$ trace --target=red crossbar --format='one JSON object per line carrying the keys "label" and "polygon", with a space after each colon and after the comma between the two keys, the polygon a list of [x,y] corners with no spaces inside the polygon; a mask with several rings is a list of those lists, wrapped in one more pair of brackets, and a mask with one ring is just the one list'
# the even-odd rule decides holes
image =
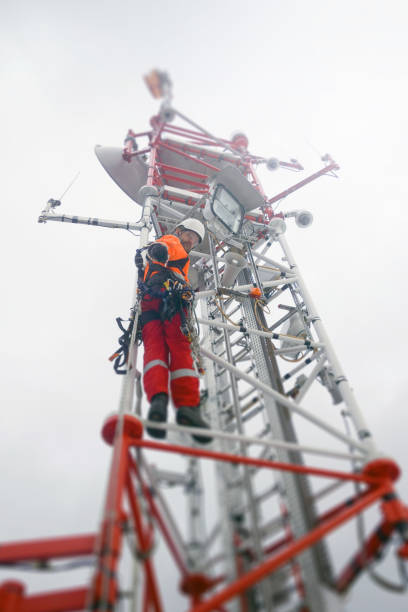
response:
{"label": "red crossbar", "polygon": [[[186,153],[179,148],[166,144],[162,141],[160,141],[159,146],[163,148],[167,149],[181,156],[191,160],[212,170],[217,172],[220,170],[217,167],[193,156]],[[184,147],[187,149],[189,147]],[[215,157],[217,156],[212,156]]]}
{"label": "red crossbar", "polygon": [[[197,188],[201,191],[208,191],[209,188],[207,184],[200,183],[191,179],[177,176],[176,175],[162,174],[161,177],[164,183],[171,181],[179,182],[187,185],[191,185],[193,188]],[[194,191],[196,189],[191,189]]]}
{"label": "red crossbar", "polygon": [[267,201],[270,205],[278,201],[299,189],[307,184],[329,172],[333,170],[338,170],[339,168],[338,163],[332,162],[327,166],[326,166],[319,171],[313,174],[296,184],[282,192],[271,198]]}
{"label": "red crossbar", "polygon": [[156,577],[152,561],[150,557],[150,550],[153,545],[146,529],[144,525],[141,511],[138,499],[133,487],[129,471],[128,470],[126,481],[126,486],[136,531],[138,538],[140,550],[140,554],[143,559],[143,563],[146,579],[146,586],[149,599],[154,608],[155,612],[162,612],[163,608],[162,605]]}
{"label": "red crossbar", "polygon": [[379,498],[390,491],[390,486],[387,484],[379,487],[373,490],[369,490],[352,508],[341,511],[338,516],[327,521],[292,543],[283,550],[251,570],[243,576],[239,578],[213,596],[197,606],[191,608],[189,612],[210,612],[220,605],[238,595],[258,582],[307,548],[309,548],[328,533],[373,503]]}
{"label": "red crossbar", "polygon": [[134,472],[138,479],[142,488],[143,493],[148,503],[151,514],[156,520],[169,549],[183,577],[187,576],[188,570],[175,542],[171,536],[166,524],[158,508],[153,496],[141,475],[137,464],[132,457],[129,458],[130,464],[130,470]]}
{"label": "red crossbar", "polygon": [[200,173],[181,168],[171,165],[159,162],[158,161],[157,166],[166,170],[170,170],[170,171],[201,179],[206,180],[208,179],[208,175]]}
{"label": "red crossbar", "polygon": [[66,612],[81,611],[86,609],[86,604],[88,589],[87,587],[51,592],[52,593],[34,595],[23,599],[20,605],[17,609],[18,612]]}
{"label": "red crossbar", "polygon": [[78,556],[91,555],[94,551],[96,538],[95,534],[82,535],[32,540],[17,542],[13,542],[2,544],[0,548],[0,564],[6,564],[15,563],[21,561],[43,561],[52,558],[66,558]]}
{"label": "red crossbar", "polygon": [[131,443],[134,446],[169,452],[179,454],[194,456],[216,460],[267,468],[297,473],[354,481],[373,485],[377,485],[383,482],[383,478],[378,478],[364,474],[357,474],[323,469],[301,465],[297,465],[274,461],[259,459],[202,449],[182,446],[165,443],[160,443],[143,439],[133,439]]}

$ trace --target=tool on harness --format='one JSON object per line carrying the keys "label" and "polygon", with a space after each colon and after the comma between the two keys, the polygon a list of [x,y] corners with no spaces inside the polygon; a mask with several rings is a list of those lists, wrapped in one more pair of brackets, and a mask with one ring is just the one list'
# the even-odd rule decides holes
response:
{"label": "tool on harness", "polygon": [[143,299],[147,301],[159,298],[161,301],[161,306],[159,310],[147,310],[143,311],[139,319],[142,327],[153,320],[170,320],[178,311],[180,314],[180,329],[190,342],[192,354],[198,370],[201,375],[205,372],[200,352],[199,334],[194,323],[194,291],[189,285],[177,279],[176,280],[168,278],[164,280],[156,275],[147,283],[143,282],[139,282],[139,288]]}
{"label": "tool on harness", "polygon": [[181,331],[188,336],[188,332],[186,322],[186,310],[188,305],[192,303],[194,295],[192,289],[185,283],[173,278],[167,278],[158,283],[159,279],[154,276],[154,283],[145,283],[143,288],[145,293],[144,299],[155,298],[160,298],[161,302],[159,312],[161,320],[169,320],[173,318],[175,314],[180,313],[181,323]]}
{"label": "tool on harness", "polygon": [[144,247],[144,248],[136,250],[135,259],[134,259],[136,267],[137,267],[138,271],[138,279],[139,281],[143,281],[145,268],[144,267],[144,262],[142,254],[142,251],[146,249],[146,247]]}
{"label": "tool on harness", "polygon": [[[118,326],[123,333],[118,339],[119,345],[119,349],[109,357],[109,361],[114,361],[113,366],[115,372],[122,375],[126,374],[128,370],[124,367],[127,363],[129,354],[129,347],[134,325],[134,313],[129,320],[128,318],[129,324],[127,329],[121,324],[126,321],[117,316],[116,321]],[[138,324],[136,339],[141,342],[141,329]]]}

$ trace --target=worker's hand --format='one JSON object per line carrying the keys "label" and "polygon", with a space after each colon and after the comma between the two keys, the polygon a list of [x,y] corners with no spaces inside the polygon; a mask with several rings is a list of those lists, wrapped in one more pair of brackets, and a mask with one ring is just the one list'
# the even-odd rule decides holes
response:
{"label": "worker's hand", "polygon": [[169,256],[167,246],[163,243],[156,242],[149,246],[147,253],[150,259],[154,260],[160,263],[166,264]]}
{"label": "worker's hand", "polygon": [[135,264],[137,268],[143,268],[144,264],[144,263],[140,248],[136,250],[135,259]]}

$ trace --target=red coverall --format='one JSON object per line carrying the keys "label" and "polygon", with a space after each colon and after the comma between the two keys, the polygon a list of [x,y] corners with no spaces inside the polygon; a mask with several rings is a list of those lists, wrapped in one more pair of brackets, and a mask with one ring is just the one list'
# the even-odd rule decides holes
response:
{"label": "red coverall", "polygon": [[[158,393],[168,393],[168,379],[170,370],[170,380],[171,394],[175,407],[186,406],[198,406],[200,402],[199,387],[199,378],[193,364],[193,360],[189,341],[180,329],[181,323],[180,313],[176,313],[171,319],[162,321],[159,314],[162,301],[160,297],[151,297],[147,292],[142,301],[142,335],[144,346],[144,368],[143,383],[148,400]],[[157,242],[164,242],[167,246],[169,254],[169,260],[166,267],[162,264],[164,269],[168,268],[181,275],[188,282],[189,257],[177,236],[164,235]],[[145,274],[145,279],[149,277],[149,267],[147,266]],[[152,272],[151,280],[157,272]],[[144,318],[147,322],[143,324]]]}

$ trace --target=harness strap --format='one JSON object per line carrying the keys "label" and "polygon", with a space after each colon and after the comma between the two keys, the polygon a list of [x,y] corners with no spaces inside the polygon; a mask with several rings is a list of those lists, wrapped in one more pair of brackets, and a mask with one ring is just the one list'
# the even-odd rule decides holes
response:
{"label": "harness strap", "polygon": [[146,283],[150,278],[152,276],[153,272],[157,272],[159,274],[165,271],[165,266],[156,262],[150,261],[149,260],[147,272],[145,279],[144,279]]}
{"label": "harness strap", "polygon": [[167,262],[167,266],[170,267],[175,267],[182,271],[184,267],[189,260],[189,257],[184,257],[186,258],[182,258],[175,260],[170,260]]}
{"label": "harness strap", "polygon": [[135,264],[138,270],[138,280],[142,282],[144,275],[144,263],[142,255],[142,250],[145,250],[143,249],[138,249],[136,250],[135,259]]}
{"label": "harness strap", "polygon": [[[144,280],[145,284],[149,286],[154,285],[159,285],[169,279],[188,285],[182,274],[179,274],[168,268],[156,263],[149,264],[149,265],[146,277]],[[156,272],[154,276],[152,272]]]}

